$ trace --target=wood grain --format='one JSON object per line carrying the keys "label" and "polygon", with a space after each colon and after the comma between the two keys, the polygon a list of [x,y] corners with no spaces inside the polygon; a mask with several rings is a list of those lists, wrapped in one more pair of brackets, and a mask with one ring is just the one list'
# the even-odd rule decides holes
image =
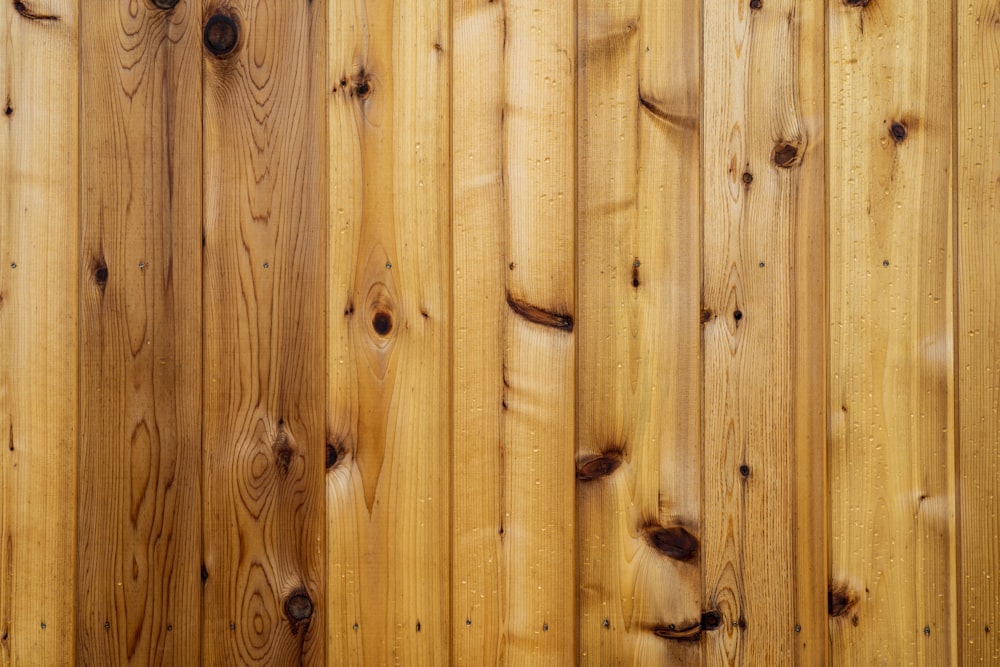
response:
{"label": "wood grain", "polygon": [[200,235],[201,170],[200,5],[185,1],[170,11],[123,1],[90,4],[81,16],[81,101],[81,239],[79,263],[80,353],[80,441],[79,568],[76,660],[81,664],[197,664],[199,659],[200,609],[200,414],[201,268]]}
{"label": "wood grain", "polygon": [[521,0],[494,2],[455,0],[452,4],[454,31],[452,123],[454,266],[454,417],[452,577],[454,664],[570,664],[577,649],[574,481],[574,345],[575,59],[574,2],[563,0],[543,4]]}
{"label": "wood grain", "polygon": [[1000,498],[996,484],[1000,478],[1000,258],[1000,229],[997,225],[1000,202],[1000,120],[997,108],[1000,92],[1000,7],[996,2],[977,0],[960,5],[956,18],[957,60],[957,201],[957,315],[958,467],[960,554],[958,577],[958,644],[961,665],[1000,663]]}
{"label": "wood grain", "polygon": [[76,2],[39,0],[26,5],[55,18],[36,21],[7,2],[0,7],[0,144],[0,429],[4,439],[0,452],[0,665],[71,664],[74,655],[77,415],[77,267],[75,239],[78,232],[78,87],[77,83],[78,21]]}
{"label": "wood grain", "polygon": [[274,0],[212,1],[205,6],[205,24],[215,29],[207,36],[204,63],[204,416],[203,447],[204,597],[203,652],[207,664],[323,664],[326,627],[324,494],[326,375],[326,255],[325,106],[326,2],[285,3]]}
{"label": "wood grain", "polygon": [[956,664],[955,527],[955,481],[953,413],[952,112],[952,6],[900,0],[830,5],[829,81],[831,142],[829,175],[830,387],[831,646],[834,664]]}
{"label": "wood grain", "polygon": [[699,129],[700,123],[700,2],[663,3],[658,0],[634,0],[616,5],[593,0],[579,2],[578,251],[578,386],[576,407],[580,597],[580,662],[595,665],[632,664],[701,665],[701,643],[689,639],[699,633],[702,615],[700,534],[701,514],[701,386]]}
{"label": "wood grain", "polygon": [[824,9],[820,3],[793,0],[766,0],[761,3],[716,0],[705,4],[703,143],[704,446],[703,553],[706,608],[721,613],[721,626],[707,634],[706,664],[824,664],[826,649],[826,592],[820,578],[826,561],[824,491],[824,280]]}
{"label": "wood grain", "polygon": [[329,340],[330,362],[327,493],[328,577],[330,588],[329,665],[447,665],[452,633],[449,596],[451,409],[451,280],[449,156],[450,25],[448,3],[403,0],[399,2],[364,1],[331,3],[329,16],[330,164]]}

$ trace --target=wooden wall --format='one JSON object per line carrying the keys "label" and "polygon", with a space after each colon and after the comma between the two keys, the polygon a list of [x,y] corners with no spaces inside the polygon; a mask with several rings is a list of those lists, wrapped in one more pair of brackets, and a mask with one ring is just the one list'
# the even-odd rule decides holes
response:
{"label": "wooden wall", "polygon": [[0,5],[0,449],[0,665],[971,665],[1000,663],[1000,3],[990,0],[92,0],[7,0]]}

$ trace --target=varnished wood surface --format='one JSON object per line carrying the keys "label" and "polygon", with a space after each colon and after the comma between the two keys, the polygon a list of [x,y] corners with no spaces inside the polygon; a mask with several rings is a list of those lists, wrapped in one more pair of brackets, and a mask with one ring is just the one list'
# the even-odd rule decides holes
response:
{"label": "varnished wood surface", "polygon": [[997,158],[997,2],[925,4],[896,0],[448,0],[7,0],[0,14],[0,434],[0,664],[497,665],[979,665],[1000,659],[998,456]]}

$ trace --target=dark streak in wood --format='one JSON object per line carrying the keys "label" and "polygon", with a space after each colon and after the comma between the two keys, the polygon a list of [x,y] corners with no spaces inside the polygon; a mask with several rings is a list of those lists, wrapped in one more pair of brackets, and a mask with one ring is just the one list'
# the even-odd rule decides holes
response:
{"label": "dark streak in wood", "polygon": [[675,560],[688,561],[695,557],[698,551],[698,539],[682,526],[661,527],[655,526],[648,526],[646,530],[647,539],[656,550]]}
{"label": "dark streak in wood", "polygon": [[52,15],[40,14],[34,11],[23,2],[20,0],[15,0],[13,5],[18,14],[29,20],[53,22],[59,20],[58,16]]}
{"label": "dark streak in wood", "polygon": [[696,129],[698,125],[698,120],[696,117],[670,113],[647,98],[639,90],[638,99],[641,107],[653,116],[666,124],[686,129]]}
{"label": "dark streak in wood", "polygon": [[177,4],[178,0],[153,0],[153,4],[159,9],[168,10],[173,9]]}
{"label": "dark streak in wood", "polygon": [[11,422],[9,425],[9,451],[13,452],[15,449],[13,431],[13,425]]}
{"label": "dark streak in wood", "polygon": [[858,597],[856,593],[852,592],[846,584],[840,583],[835,583],[830,586],[828,594],[828,612],[830,616],[835,618],[843,616],[850,612],[856,605],[858,601]]}
{"label": "dark streak in wood", "polygon": [[295,449],[291,442],[291,439],[285,427],[283,420],[279,420],[278,428],[275,440],[272,446],[272,451],[275,459],[275,463],[281,475],[284,476],[288,474],[295,451]]}
{"label": "dark streak in wood", "polygon": [[509,306],[517,315],[530,322],[572,333],[574,325],[572,315],[549,311],[516,298],[508,292],[507,297],[507,302]]}
{"label": "dark streak in wood", "polygon": [[653,626],[652,630],[653,634],[664,639],[678,641],[696,641],[700,638],[702,628],[700,622],[680,628],[677,628],[675,624]]}

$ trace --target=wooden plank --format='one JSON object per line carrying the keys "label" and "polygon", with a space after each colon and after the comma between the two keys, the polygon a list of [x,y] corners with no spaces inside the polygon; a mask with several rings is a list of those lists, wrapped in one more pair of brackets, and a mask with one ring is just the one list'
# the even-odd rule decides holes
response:
{"label": "wooden plank", "polygon": [[997,224],[1000,207],[1000,118],[997,111],[1000,87],[1000,5],[986,0],[975,0],[961,5],[956,18],[957,50],[957,157],[958,161],[957,202],[957,295],[958,463],[960,558],[957,583],[960,613],[958,618],[960,665],[1000,663],[1000,497],[996,491],[1000,473],[1000,291],[1000,229]]}
{"label": "wooden plank", "polygon": [[205,11],[204,176],[204,490],[204,599],[203,650],[206,664],[323,664],[326,627],[324,493],[326,374],[326,313],[325,106],[326,2],[275,3],[264,0],[210,1]]}
{"label": "wooden plank", "polygon": [[580,580],[580,663],[701,665],[701,643],[689,640],[699,633],[702,610],[700,554],[701,512],[701,392],[699,120],[700,102],[700,2],[665,3],[658,0],[636,0],[614,5],[598,0],[581,0],[579,5],[578,254],[578,359],[577,426],[578,532]]}
{"label": "wooden plank", "polygon": [[707,611],[703,627],[720,626],[708,635],[706,664],[824,664],[826,649],[826,592],[822,574],[826,561],[824,492],[825,233],[824,188],[824,4],[803,0],[713,1],[705,9],[703,145],[704,221],[704,480],[703,555]]}
{"label": "wooden plank", "polygon": [[170,9],[119,1],[88,5],[81,18],[81,86],[81,241],[79,265],[80,351],[80,434],[78,663],[83,664],[198,664],[199,658],[200,597],[199,566],[201,260],[200,245],[201,158],[200,13],[198,3],[187,2]]}
{"label": "wooden plank", "polygon": [[450,27],[448,3],[372,0],[330,3],[329,38],[331,244],[329,254],[329,367],[327,507],[330,664],[447,665],[450,648],[449,551],[451,420],[450,399],[451,283],[449,148]]}
{"label": "wooden plank", "polygon": [[955,524],[954,503],[952,228],[952,6],[903,0],[830,4],[829,85],[831,146],[829,168],[830,256],[830,416],[831,644],[834,664],[956,664]]}
{"label": "wooden plank", "polygon": [[454,42],[452,127],[454,264],[454,411],[452,597],[454,628],[453,664],[572,664],[576,659],[577,640],[574,505],[574,217],[575,57],[574,2],[567,0],[541,3],[518,0],[491,3],[469,0],[453,1]]}
{"label": "wooden plank", "polygon": [[70,0],[37,0],[16,6],[7,1],[0,9],[0,102],[0,308],[0,429],[4,435],[0,456],[0,665],[43,664],[71,664],[74,656],[77,411],[77,268],[75,239],[78,232],[77,140],[78,100],[78,4]]}

